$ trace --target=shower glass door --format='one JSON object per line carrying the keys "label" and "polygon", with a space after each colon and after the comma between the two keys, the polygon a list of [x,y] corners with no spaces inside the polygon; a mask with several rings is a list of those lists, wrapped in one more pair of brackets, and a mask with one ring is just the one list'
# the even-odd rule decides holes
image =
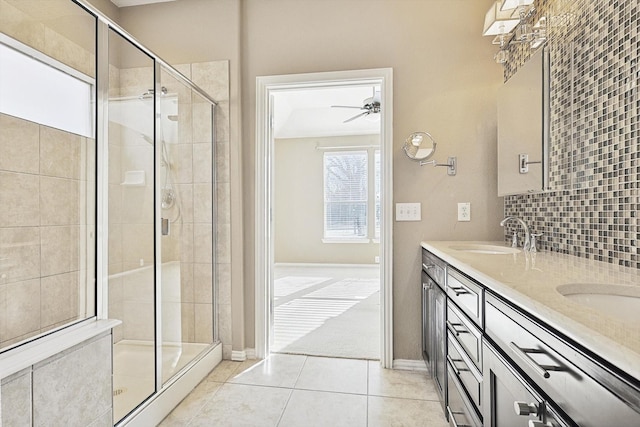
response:
{"label": "shower glass door", "polygon": [[109,170],[108,207],[108,265],[109,269],[108,292],[108,317],[123,321],[113,332],[114,348],[114,386],[114,421],[118,421],[156,392],[155,264],[154,177],[155,173],[154,114],[154,90],[155,85],[154,60],[114,31],[109,30],[108,166]]}
{"label": "shower glass door", "polygon": [[163,384],[213,343],[213,324],[212,203],[213,198],[212,159],[212,105],[179,79],[162,68],[161,73],[161,93],[159,93],[159,112],[156,133],[160,156],[159,168],[160,204],[163,229],[161,240],[162,358],[162,374]]}

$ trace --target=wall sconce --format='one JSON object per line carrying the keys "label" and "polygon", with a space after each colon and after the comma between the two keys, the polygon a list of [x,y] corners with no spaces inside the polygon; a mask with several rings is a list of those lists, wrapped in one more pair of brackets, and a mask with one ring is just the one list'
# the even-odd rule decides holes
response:
{"label": "wall sconce", "polygon": [[492,6],[487,13],[485,17],[483,36],[496,36],[491,43],[499,45],[500,49],[494,57],[495,61],[500,64],[506,64],[508,57],[508,47],[511,42],[526,43],[530,43],[532,48],[536,48],[543,44],[546,39],[546,20],[542,17],[533,28],[527,21],[533,13],[535,9],[533,5],[534,0],[498,0]]}

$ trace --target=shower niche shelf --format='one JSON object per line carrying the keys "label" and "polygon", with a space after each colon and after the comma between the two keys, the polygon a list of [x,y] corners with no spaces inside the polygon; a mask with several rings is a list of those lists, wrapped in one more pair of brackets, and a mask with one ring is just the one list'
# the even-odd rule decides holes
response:
{"label": "shower niche shelf", "polygon": [[121,186],[130,187],[140,187],[145,186],[145,171],[141,170],[136,170],[132,171],[126,171],[124,180],[121,184]]}

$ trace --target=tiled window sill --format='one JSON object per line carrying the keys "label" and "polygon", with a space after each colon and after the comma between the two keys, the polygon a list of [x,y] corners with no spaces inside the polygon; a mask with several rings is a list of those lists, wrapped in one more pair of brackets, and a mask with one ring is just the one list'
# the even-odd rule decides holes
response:
{"label": "tiled window sill", "polygon": [[24,369],[34,365],[73,347],[92,338],[100,335],[109,331],[121,323],[119,320],[94,320],[96,319],[83,322],[16,348],[8,351],[0,355],[0,379],[5,378]]}

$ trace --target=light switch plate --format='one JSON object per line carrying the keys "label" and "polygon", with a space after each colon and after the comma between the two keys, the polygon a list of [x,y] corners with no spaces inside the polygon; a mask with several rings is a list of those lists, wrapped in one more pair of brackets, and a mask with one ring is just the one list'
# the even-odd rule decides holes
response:
{"label": "light switch plate", "polygon": [[464,202],[462,203],[458,203],[458,221],[465,222],[471,221],[470,202]]}
{"label": "light switch plate", "polygon": [[396,203],[396,221],[421,221],[421,203]]}

